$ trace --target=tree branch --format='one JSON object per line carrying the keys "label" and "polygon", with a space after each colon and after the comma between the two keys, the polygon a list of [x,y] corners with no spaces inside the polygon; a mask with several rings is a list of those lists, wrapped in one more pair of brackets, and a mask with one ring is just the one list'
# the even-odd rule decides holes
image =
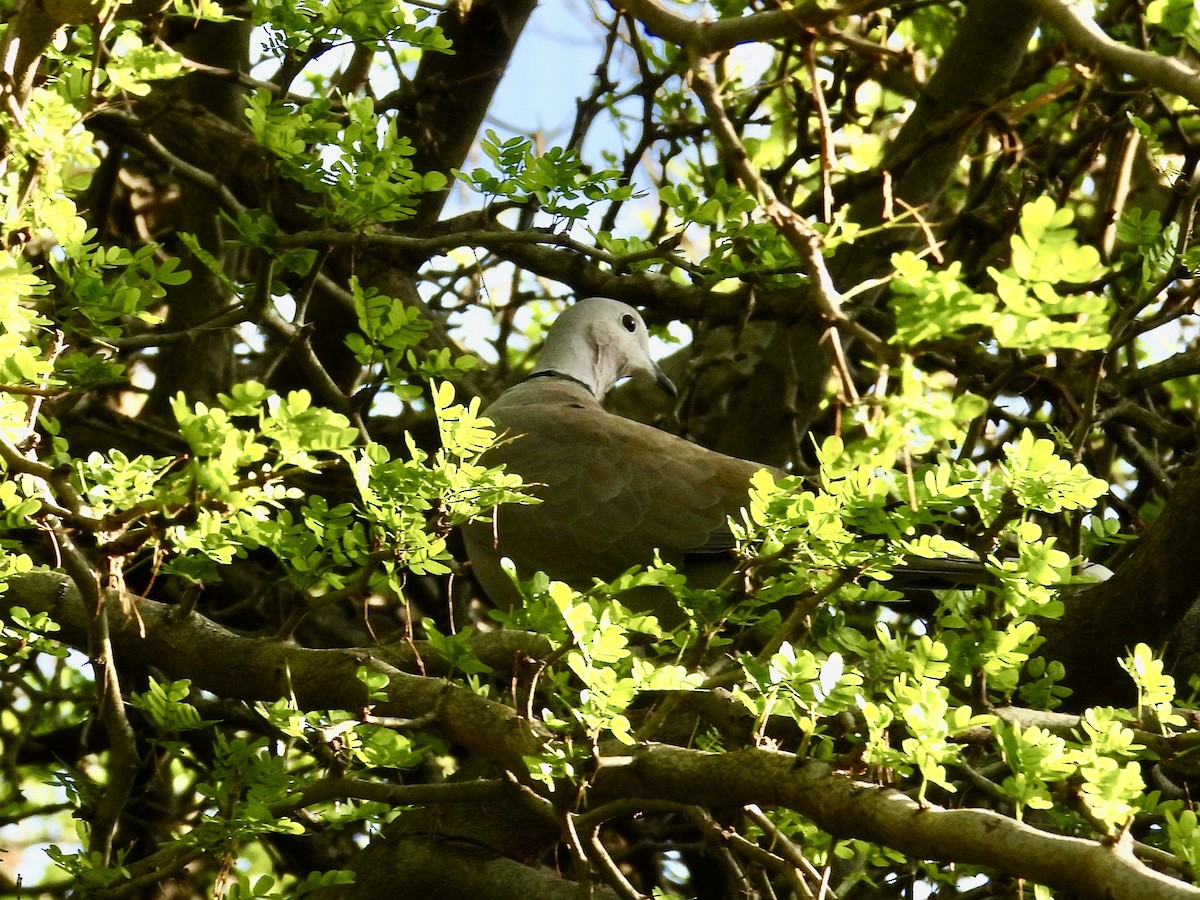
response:
{"label": "tree branch", "polygon": [[317,891],[309,895],[317,900],[374,900],[379,897],[408,896],[432,898],[477,897],[492,900],[573,900],[589,896],[595,900],[619,900],[618,895],[605,885],[583,885],[560,877],[550,869],[532,867],[482,850],[466,842],[440,842],[423,835],[391,841],[386,837],[374,839],[355,865],[356,880],[353,885]]}
{"label": "tree branch", "polygon": [[1112,578],[1077,594],[1064,597],[1066,608],[1063,618],[1042,623],[1041,630],[1047,641],[1040,650],[1046,657],[1060,660],[1067,668],[1067,683],[1076,691],[1070,702],[1074,709],[1096,704],[1128,705],[1134,701],[1132,683],[1116,662],[1140,641],[1157,648],[1172,638],[1175,629],[1200,594],[1200,568],[1181,559],[1181,549],[1200,545],[1200,460],[1183,472],[1164,510]]}
{"label": "tree branch", "polygon": [[[759,748],[714,754],[663,745],[647,745],[602,758],[589,796],[598,804],[628,798],[721,806],[753,804],[793,808],[830,833],[873,841],[922,858],[987,866],[1085,896],[1155,900],[1200,898],[1199,890],[1143,867],[1128,847],[1050,834],[988,810],[923,807],[900,792],[850,777],[826,763]],[[374,707],[380,714],[406,717],[431,716],[433,730],[517,773],[524,768],[522,757],[536,752],[543,738],[534,725],[510,709],[443,680],[404,674],[363,649],[314,650],[274,641],[240,637],[201,616],[143,598],[137,604],[145,632],[141,637],[133,620],[112,623],[111,642],[119,659],[156,666],[170,678],[190,678],[197,687],[237,699],[270,699],[291,694],[304,709],[360,709],[369,701],[355,672],[361,667],[388,674],[387,698]],[[86,645],[88,614],[79,592],[67,578],[44,570],[9,580],[7,603],[47,613],[63,628],[58,636],[76,646]]]}
{"label": "tree branch", "polygon": [[1122,396],[1129,396],[1147,388],[1175,379],[1200,374],[1200,353],[1193,351],[1182,351],[1155,363],[1124,371],[1114,377],[1113,382],[1114,392]]}
{"label": "tree branch", "polygon": [[616,11],[630,13],[644,25],[649,33],[701,55],[709,55],[741,44],[807,36],[814,30],[839,17],[856,14],[886,5],[878,0],[855,0],[833,5],[816,0],[790,5],[786,8],[716,20],[696,20],[675,13],[655,0],[609,0]]}
{"label": "tree branch", "polygon": [[[453,3],[438,19],[438,24],[454,48],[453,54],[423,52],[410,92],[421,113],[401,117],[415,124],[412,135],[414,170],[421,173],[436,171],[449,174],[451,169],[462,166],[491,104],[494,95],[529,16],[535,6],[535,0],[479,0],[466,4]],[[441,213],[448,191],[425,194],[409,226],[415,230],[433,223]]]}
{"label": "tree branch", "polygon": [[[431,728],[457,744],[476,751],[505,769],[524,771],[523,757],[538,752],[543,737],[510,708],[480,697],[448,681],[403,673],[369,649],[310,649],[275,640],[242,637],[200,615],[144,598],[133,598],[144,633],[140,635],[137,618],[110,621],[110,639],[118,661],[153,666],[172,679],[189,678],[198,687],[226,698],[253,700],[293,696],[302,709],[372,709],[376,714],[407,718],[432,715]],[[90,614],[75,584],[65,576],[44,569],[9,579],[4,608],[15,606],[46,613],[62,628],[54,637],[76,648],[86,648]],[[361,668],[387,675],[386,699],[372,704],[356,672]]]}
{"label": "tree branch", "polygon": [[1135,859],[1126,839],[1110,844],[1045,832],[989,810],[962,808],[950,809],[920,804],[898,791],[850,777],[826,762],[798,759],[792,754],[760,749],[748,749],[716,754],[664,745],[653,745],[634,748],[614,747],[615,752],[628,755],[603,758],[591,794],[597,799],[611,796],[680,800],[703,806],[728,806],[731,801],[795,809],[831,834],[877,842],[918,858],[985,866],[1080,896],[1118,900],[1180,900],[1200,897],[1200,889],[1149,869]]}
{"label": "tree branch", "polygon": [[1184,63],[1181,59],[1134,48],[1110,38],[1094,20],[1082,13],[1078,4],[1054,0],[1023,0],[1056,27],[1073,46],[1094,56],[1106,67],[1136,76],[1150,85],[1160,88],[1190,101],[1193,105],[1200,106],[1200,72]]}

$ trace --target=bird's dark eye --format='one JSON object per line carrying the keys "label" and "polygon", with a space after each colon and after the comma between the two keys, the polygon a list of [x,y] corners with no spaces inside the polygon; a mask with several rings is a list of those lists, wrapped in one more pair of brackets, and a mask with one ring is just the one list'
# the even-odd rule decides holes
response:
{"label": "bird's dark eye", "polygon": [[637,328],[637,323],[635,317],[629,313],[622,316],[621,323],[626,330],[631,333],[635,332]]}

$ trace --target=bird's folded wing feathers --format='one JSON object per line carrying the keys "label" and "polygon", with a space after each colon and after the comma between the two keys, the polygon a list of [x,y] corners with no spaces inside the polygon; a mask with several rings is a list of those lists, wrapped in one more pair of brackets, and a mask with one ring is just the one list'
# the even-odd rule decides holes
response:
{"label": "bird's folded wing feathers", "polygon": [[[507,556],[520,561],[524,578],[539,569],[554,578],[587,585],[592,577],[612,578],[634,565],[649,563],[656,548],[667,561],[680,564],[686,552],[730,546],[726,519],[745,505],[750,476],[761,467],[751,462],[724,456],[662,431],[606,412],[584,388],[566,380],[541,379],[513,388],[485,412],[505,440],[485,455],[485,462],[519,474],[542,503],[536,506],[507,505],[496,510],[494,557]],[[485,571],[491,561],[482,559],[493,540],[493,526],[480,522],[466,529],[471,555],[486,590],[494,592]]]}

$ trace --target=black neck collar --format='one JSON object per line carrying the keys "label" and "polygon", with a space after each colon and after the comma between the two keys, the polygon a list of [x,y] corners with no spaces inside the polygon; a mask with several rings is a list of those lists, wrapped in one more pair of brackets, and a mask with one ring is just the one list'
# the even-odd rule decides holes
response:
{"label": "black neck collar", "polygon": [[538,378],[557,378],[572,382],[585,388],[589,393],[595,396],[590,386],[580,379],[570,375],[554,370],[540,370],[526,377],[523,381],[528,381]]}

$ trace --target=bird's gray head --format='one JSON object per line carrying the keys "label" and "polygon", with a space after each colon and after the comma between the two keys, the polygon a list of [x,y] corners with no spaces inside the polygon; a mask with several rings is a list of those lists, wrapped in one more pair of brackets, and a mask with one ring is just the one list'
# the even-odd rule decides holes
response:
{"label": "bird's gray head", "polygon": [[562,313],[549,330],[534,373],[554,373],[574,379],[585,385],[599,401],[621,379],[628,376],[642,377],[654,381],[671,396],[676,396],[676,388],[649,355],[648,333],[644,320],[637,310],[622,302],[607,298],[595,297],[578,301]]}

